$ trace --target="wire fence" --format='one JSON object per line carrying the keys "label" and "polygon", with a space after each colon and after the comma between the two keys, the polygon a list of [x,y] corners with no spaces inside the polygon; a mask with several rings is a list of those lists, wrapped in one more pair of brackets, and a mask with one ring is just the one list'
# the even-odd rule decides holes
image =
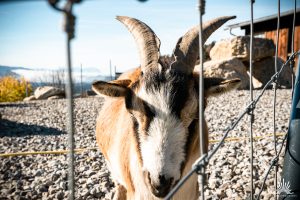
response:
{"label": "wire fence", "polygon": [[[203,50],[202,46],[203,46],[202,25],[202,15],[204,15],[205,11],[205,1],[200,0],[198,1],[199,21],[199,34],[200,32],[199,39],[199,50],[200,65],[199,70],[199,120],[199,129],[200,151],[200,155],[204,155],[206,152],[205,148],[205,144],[204,115],[204,77],[203,72],[204,74],[203,65],[204,60],[203,57],[204,57]],[[200,199],[203,200],[205,199],[204,193],[205,179],[205,166],[200,169],[199,168],[200,180],[200,192],[201,196]]]}
{"label": "wire fence", "polygon": [[[274,187],[277,188],[277,180],[279,156],[282,151],[287,139],[287,134],[285,133],[278,134],[276,131],[276,99],[277,81],[284,68],[294,66],[294,61],[297,55],[300,55],[300,51],[295,51],[293,42],[291,45],[292,53],[286,62],[278,69],[277,63],[280,22],[280,0],[278,1],[276,49],[275,56],[275,73],[254,99],[253,92],[252,76],[253,74],[253,22],[253,8],[254,0],[250,0],[251,29],[250,40],[250,88],[249,92],[250,102],[240,113],[235,120],[230,123],[220,141],[213,141],[218,143],[212,150],[206,153],[204,149],[201,148],[201,157],[197,159],[191,170],[184,176],[167,196],[166,199],[171,199],[173,196],[188,179],[195,173],[200,174],[200,189],[201,199],[205,199],[204,191],[205,177],[205,169],[211,159],[218,151],[222,147],[226,140],[230,140],[232,138],[228,138],[229,133],[233,130],[245,116],[250,115],[250,122],[249,137],[245,139],[249,139],[250,154],[250,170],[251,175],[250,179],[251,185],[250,199],[260,199],[263,189],[273,167],[275,167]],[[254,194],[253,173],[253,141],[258,137],[253,137],[253,132],[252,128],[254,121],[254,111],[257,104],[264,94],[267,89],[273,84],[274,95],[273,102],[273,138],[275,154],[271,161],[270,165],[265,174],[262,180],[262,184],[257,195]],[[64,13],[66,22],[65,25],[65,30],[67,34],[67,43],[68,83],[66,87],[68,107],[68,119],[69,149],[68,151],[46,152],[25,152],[22,154],[0,154],[1,157],[25,155],[31,155],[36,153],[43,154],[53,153],[54,154],[69,153],[69,181],[68,179],[70,194],[68,198],[72,200],[75,199],[74,184],[74,154],[82,152],[86,150],[93,150],[96,148],[84,149],[74,149],[74,133],[73,110],[72,77],[71,52],[71,40],[74,36],[74,21],[75,17],[72,13],[72,8],[74,3],[80,2],[80,0],[74,1],[67,1],[64,8],[59,8],[56,0],[48,0],[54,9]],[[205,12],[205,0],[199,0],[198,4],[199,14],[200,36],[199,34],[200,56],[200,81],[199,94],[200,104],[199,109],[200,138],[203,138],[202,132],[203,133],[204,112],[203,79],[203,67],[202,34],[202,16]],[[294,39],[295,33],[296,7],[296,0],[295,0],[294,9],[293,27],[292,32],[292,42]],[[279,135],[284,136],[283,142],[278,148],[277,138]],[[292,81],[292,85],[294,85],[295,74],[291,74]],[[200,142],[202,148],[205,146],[202,139]],[[293,95],[294,86],[291,90]]]}
{"label": "wire fence", "polygon": [[69,155],[69,160],[68,187],[70,192],[69,197],[70,200],[75,199],[75,186],[74,175],[75,171],[74,162],[74,146],[75,148],[74,139],[74,124],[73,91],[72,67],[71,58],[71,41],[74,37],[75,17],[72,12],[73,4],[81,2],[79,1],[81,0],[67,1],[63,8],[58,7],[58,0],[49,0],[50,5],[56,10],[60,12],[64,13],[65,20],[64,29],[67,34],[67,41],[66,45],[67,51],[67,83],[66,88],[68,119],[68,136],[69,152],[68,157]]}
{"label": "wire fence", "polygon": [[[250,126],[249,130],[250,146],[250,179],[251,189],[250,198],[253,199],[253,192],[254,188],[253,183],[253,129],[254,117],[254,113],[255,105],[251,105],[249,108],[249,112],[248,113],[250,116]],[[255,1],[253,0],[251,0],[250,3],[250,14],[251,18],[250,31],[250,56],[249,61],[250,67],[249,65],[250,71],[250,80],[249,78],[250,84],[250,101],[253,102],[253,36],[253,5]]]}
{"label": "wire fence", "polygon": [[[276,96],[277,84],[276,80],[273,84],[273,89],[274,93],[273,98],[273,133],[274,137],[273,138],[275,155],[277,155],[277,146],[276,129]],[[280,18],[280,0],[278,0],[278,4],[277,21],[276,40],[275,60],[275,72],[278,72],[277,60],[278,56],[278,48],[279,40]],[[274,183],[276,189],[277,187],[277,179],[278,167],[279,166],[275,165],[275,170]]]}
{"label": "wire fence", "polygon": [[[295,56],[300,54],[300,51],[298,51],[293,54],[281,67],[279,71],[273,75],[271,79],[268,81],[264,87],[252,102],[246,106],[244,110],[240,113],[236,120],[233,121],[227,128],[220,142],[211,151],[206,154],[202,155],[195,163],[192,170],[189,172],[192,174],[187,174],[174,188],[169,194],[166,198],[167,199],[171,199],[172,197],[175,193],[186,181],[193,173],[198,172],[201,168],[206,166],[211,158],[214,156],[217,151],[221,148],[229,134],[247,114],[251,113],[255,108],[257,104],[267,89],[271,84],[278,80],[278,78],[283,69],[291,62],[291,60],[295,58]],[[274,157],[279,157],[279,153]],[[286,133],[284,137],[285,139],[286,137]],[[282,147],[283,145],[285,143],[282,143]],[[278,160],[276,160],[277,164]]]}
{"label": "wire fence", "polygon": [[[253,99],[253,84],[252,82],[253,68],[253,8],[254,0],[250,0],[250,13],[251,17],[250,34],[250,57],[249,61],[250,65],[250,102],[234,121],[229,125],[220,141],[210,152],[206,153],[204,148],[200,148],[201,157],[194,164],[190,172],[185,175],[167,196],[166,199],[171,199],[172,197],[180,188],[194,173],[198,173],[200,176],[200,189],[201,199],[204,200],[205,169],[211,159],[222,146],[230,133],[246,115],[250,115],[249,143],[250,147],[250,169],[251,177],[250,175],[251,189],[250,198],[254,200],[253,169],[253,132],[252,128],[254,121],[254,111],[258,102],[265,92],[268,87],[273,84],[274,95],[273,102],[273,138],[275,154],[265,175],[262,182],[263,182],[259,192],[256,198],[259,199],[264,187],[266,181],[273,167],[275,166],[275,171],[274,184],[277,189],[277,174],[278,168],[277,166],[280,154],[286,141],[287,135],[285,135],[278,152],[277,149],[276,120],[276,99],[277,81],[283,69],[289,65],[292,66],[295,58],[300,52],[294,52],[294,47],[292,43],[292,54],[287,61],[283,64],[279,70],[277,65],[279,33],[280,25],[280,0],[278,0],[278,15],[276,44],[275,61],[275,73],[257,96]],[[58,8],[56,4],[58,2],[49,0],[50,4],[57,10],[61,11],[65,14],[66,22],[65,30],[67,33],[68,72],[69,82],[67,89],[68,93],[68,98],[69,132],[69,186],[70,194],[69,199],[74,199],[74,143],[73,128],[72,87],[71,67],[70,48],[70,42],[74,35],[74,17],[72,14],[73,1],[68,1],[66,5],[63,9]],[[205,0],[199,0],[198,4],[199,14],[199,30],[200,34],[199,38],[200,60],[200,81],[199,94],[200,104],[199,108],[200,140],[201,147],[204,147],[203,130],[204,114],[203,75],[203,52],[201,47],[203,46],[202,39],[202,15],[204,15],[205,9]],[[292,37],[294,38],[295,22],[295,11],[294,12],[294,16]],[[292,74],[293,84],[294,82],[294,75]],[[296,8],[296,0],[295,5],[294,11]]]}
{"label": "wire fence", "polygon": [[[275,74],[271,78],[265,85],[259,94],[253,100],[253,84],[252,82],[253,72],[253,8],[254,0],[250,0],[250,13],[251,17],[250,30],[250,57],[249,61],[250,67],[250,103],[239,115],[237,119],[230,124],[226,130],[224,135],[221,140],[210,152],[206,153],[202,153],[202,155],[195,163],[190,171],[184,176],[167,196],[166,199],[168,200],[172,198],[173,196],[192,175],[197,172],[200,177],[200,180],[201,199],[204,199],[204,191],[203,182],[205,175],[204,170],[208,164],[211,159],[222,146],[228,136],[229,132],[233,130],[238,124],[247,114],[250,115],[250,125],[249,134],[250,142],[249,140],[250,148],[250,180],[251,184],[250,199],[259,199],[272,168],[275,166],[275,178],[274,185],[277,190],[277,180],[278,166],[279,156],[282,150],[285,143],[287,136],[287,132],[285,135],[278,152],[277,149],[276,120],[276,97],[277,83],[279,76],[282,72],[285,67],[289,66],[293,66],[294,62],[296,56],[300,54],[300,51],[295,52],[292,46],[292,54],[287,61],[283,64],[279,70],[277,65],[278,51],[278,47],[280,23],[280,0],[278,0],[277,27],[276,47],[275,58]],[[257,104],[267,89],[273,83],[274,96],[273,101],[273,138],[275,154],[265,175],[263,179],[262,187],[261,187],[257,196],[254,195],[253,174],[253,132],[252,128],[254,121],[254,116],[253,112],[255,109]],[[294,12],[294,16],[292,38],[292,44],[294,41],[294,37],[296,14],[296,0],[295,1]],[[203,11],[199,12],[200,18],[200,25],[201,27],[201,22]],[[201,58],[202,54],[200,52],[200,70],[203,70],[203,66],[201,66]],[[292,69],[291,77],[293,81],[292,82],[294,85],[294,74]],[[198,5],[204,5],[205,1],[200,0]],[[200,28],[199,41],[203,41],[201,40],[202,33]],[[200,80],[203,75],[203,71],[200,71]],[[204,98],[200,98],[200,106],[203,99]],[[200,128],[200,137],[203,129]],[[203,90],[203,85],[198,88]],[[202,46],[200,42],[199,45],[200,50]],[[292,89],[292,93],[293,95],[294,86]],[[201,125],[202,120],[198,121]],[[277,195],[275,198],[277,199]],[[204,9],[204,8],[198,10]]]}

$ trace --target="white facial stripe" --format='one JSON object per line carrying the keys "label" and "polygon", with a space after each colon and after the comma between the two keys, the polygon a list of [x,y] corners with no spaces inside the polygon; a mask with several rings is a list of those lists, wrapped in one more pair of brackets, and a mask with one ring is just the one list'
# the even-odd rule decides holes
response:
{"label": "white facial stripe", "polygon": [[143,86],[139,92],[138,96],[146,102],[147,102],[150,107],[154,110],[155,110],[158,115],[161,116],[168,115],[171,113],[170,104],[171,103],[170,100],[171,99],[170,94],[171,96],[170,91],[167,91],[165,87],[160,88],[160,90],[154,93],[150,92],[147,92],[145,88]]}
{"label": "white facial stripe", "polygon": [[172,99],[172,95],[170,89],[171,91],[172,86],[168,86],[170,85],[168,83],[164,83],[166,84],[157,91],[146,91],[146,89],[145,87],[141,87],[140,91],[138,92],[138,96],[146,102],[147,102],[150,107],[154,110],[158,112],[155,112],[160,116],[167,115],[171,114],[171,109],[170,107]]}
{"label": "white facial stripe", "polygon": [[180,119],[179,119],[171,112],[170,103],[172,102],[170,88],[166,82],[165,87],[161,87],[158,91],[147,91],[142,87],[138,95],[138,96],[147,102],[151,109],[155,110],[155,116],[150,123],[147,136],[143,136],[140,138],[141,144],[141,152],[143,160],[144,170],[150,171],[151,181],[159,183],[159,175],[161,174],[168,178],[173,178],[177,181],[180,177],[180,167],[185,158],[185,154],[184,149],[187,138],[186,131]]}
{"label": "white facial stripe", "polygon": [[162,174],[169,178],[174,178],[174,180],[178,180],[180,176],[180,164],[184,161],[185,157],[184,149],[186,138],[185,130],[179,120],[172,116],[167,116],[164,118],[154,118],[151,123],[149,129],[148,134],[150,135],[143,138],[141,138],[141,151],[143,159],[144,169],[150,172],[152,182],[153,181],[159,183],[159,175]]}

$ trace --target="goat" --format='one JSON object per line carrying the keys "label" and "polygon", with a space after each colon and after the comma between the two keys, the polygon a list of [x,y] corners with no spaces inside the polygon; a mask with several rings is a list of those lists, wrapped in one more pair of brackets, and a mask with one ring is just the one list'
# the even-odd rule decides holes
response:
{"label": "goat", "polygon": [[[166,196],[183,175],[187,173],[196,159],[200,156],[199,143],[198,111],[199,105],[199,74],[193,70],[199,54],[199,26],[195,26],[179,39],[173,53],[173,56],[168,58],[160,56],[160,41],[153,31],[144,23],[136,19],[124,16],[117,16],[118,20],[123,23],[132,34],[139,49],[141,66],[129,72],[122,74],[119,79],[109,82],[97,81],[92,84],[92,89],[98,94],[106,96],[97,120],[96,129],[96,140],[104,156],[116,186],[116,192],[113,199],[143,199],[148,200],[160,199]],[[210,95],[215,95],[239,87],[240,79],[227,80],[216,78],[204,78],[205,99]],[[198,189],[197,176],[193,175],[175,195],[173,199],[198,199]],[[203,42],[220,26],[234,17],[221,17],[210,21],[203,25]],[[208,142],[208,130],[205,122],[205,135],[206,145]]]}

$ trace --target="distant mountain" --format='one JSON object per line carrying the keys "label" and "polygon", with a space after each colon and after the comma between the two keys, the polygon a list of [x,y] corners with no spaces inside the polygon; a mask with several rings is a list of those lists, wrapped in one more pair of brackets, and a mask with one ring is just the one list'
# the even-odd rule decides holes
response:
{"label": "distant mountain", "polygon": [[14,70],[31,70],[31,69],[23,67],[18,67],[2,66],[0,64],[0,77],[7,76],[13,76],[18,78],[21,76],[13,71]]}
{"label": "distant mountain", "polygon": [[[37,83],[41,84],[50,82],[54,79],[53,78],[52,76],[56,74],[56,72],[66,74],[66,71],[62,68],[57,69],[41,68],[32,69],[27,67],[19,67],[1,66],[0,64],[0,77],[7,76],[9,75],[17,78],[24,77],[31,82],[37,84]],[[101,72],[99,68],[93,67],[83,67],[82,72],[82,82],[88,83],[92,83],[94,81],[99,80],[110,81],[110,80],[115,78],[114,76],[112,77],[105,75],[101,74]],[[80,83],[81,81],[81,71],[80,67],[73,67],[73,79],[74,83]]]}
{"label": "distant mountain", "polygon": [[[59,69],[55,69],[43,68],[33,69],[25,67],[19,67],[1,66],[0,64],[0,77],[7,76],[9,75],[18,78],[23,77],[30,82],[34,90],[38,87],[47,85],[64,88],[65,80],[64,82],[63,78],[66,74],[65,70],[61,68]],[[78,67],[74,67],[72,73],[73,77],[74,91],[75,94],[79,94],[83,91],[91,90],[91,86],[92,82],[97,80],[108,81],[112,80],[116,77],[111,77],[106,75],[102,75],[100,69],[91,67],[86,67],[82,69],[82,78],[81,75],[81,69]],[[56,77],[57,73],[62,73],[60,79],[62,81],[60,86],[56,85],[57,81]],[[82,79],[82,84],[81,82]]]}

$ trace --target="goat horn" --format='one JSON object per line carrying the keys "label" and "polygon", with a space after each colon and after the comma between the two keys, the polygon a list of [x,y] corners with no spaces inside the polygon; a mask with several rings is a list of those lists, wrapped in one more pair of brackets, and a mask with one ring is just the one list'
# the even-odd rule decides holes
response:
{"label": "goat horn", "polygon": [[[195,64],[199,55],[199,26],[194,26],[196,27],[191,28],[185,35],[180,38],[179,39],[173,52],[173,54],[175,57],[175,61],[172,65],[171,67],[189,74],[193,72]],[[205,42],[211,34],[226,22],[231,19],[233,19],[237,17],[235,16],[224,16],[226,17],[221,17],[211,20],[207,22],[203,25],[203,45]]]}
{"label": "goat horn", "polygon": [[116,19],[123,23],[133,36],[137,44],[139,51],[140,56],[141,68],[142,72],[144,72],[148,70],[157,66],[160,55],[160,41],[159,39],[149,26],[148,26],[144,23],[136,19],[125,16],[117,16]]}

